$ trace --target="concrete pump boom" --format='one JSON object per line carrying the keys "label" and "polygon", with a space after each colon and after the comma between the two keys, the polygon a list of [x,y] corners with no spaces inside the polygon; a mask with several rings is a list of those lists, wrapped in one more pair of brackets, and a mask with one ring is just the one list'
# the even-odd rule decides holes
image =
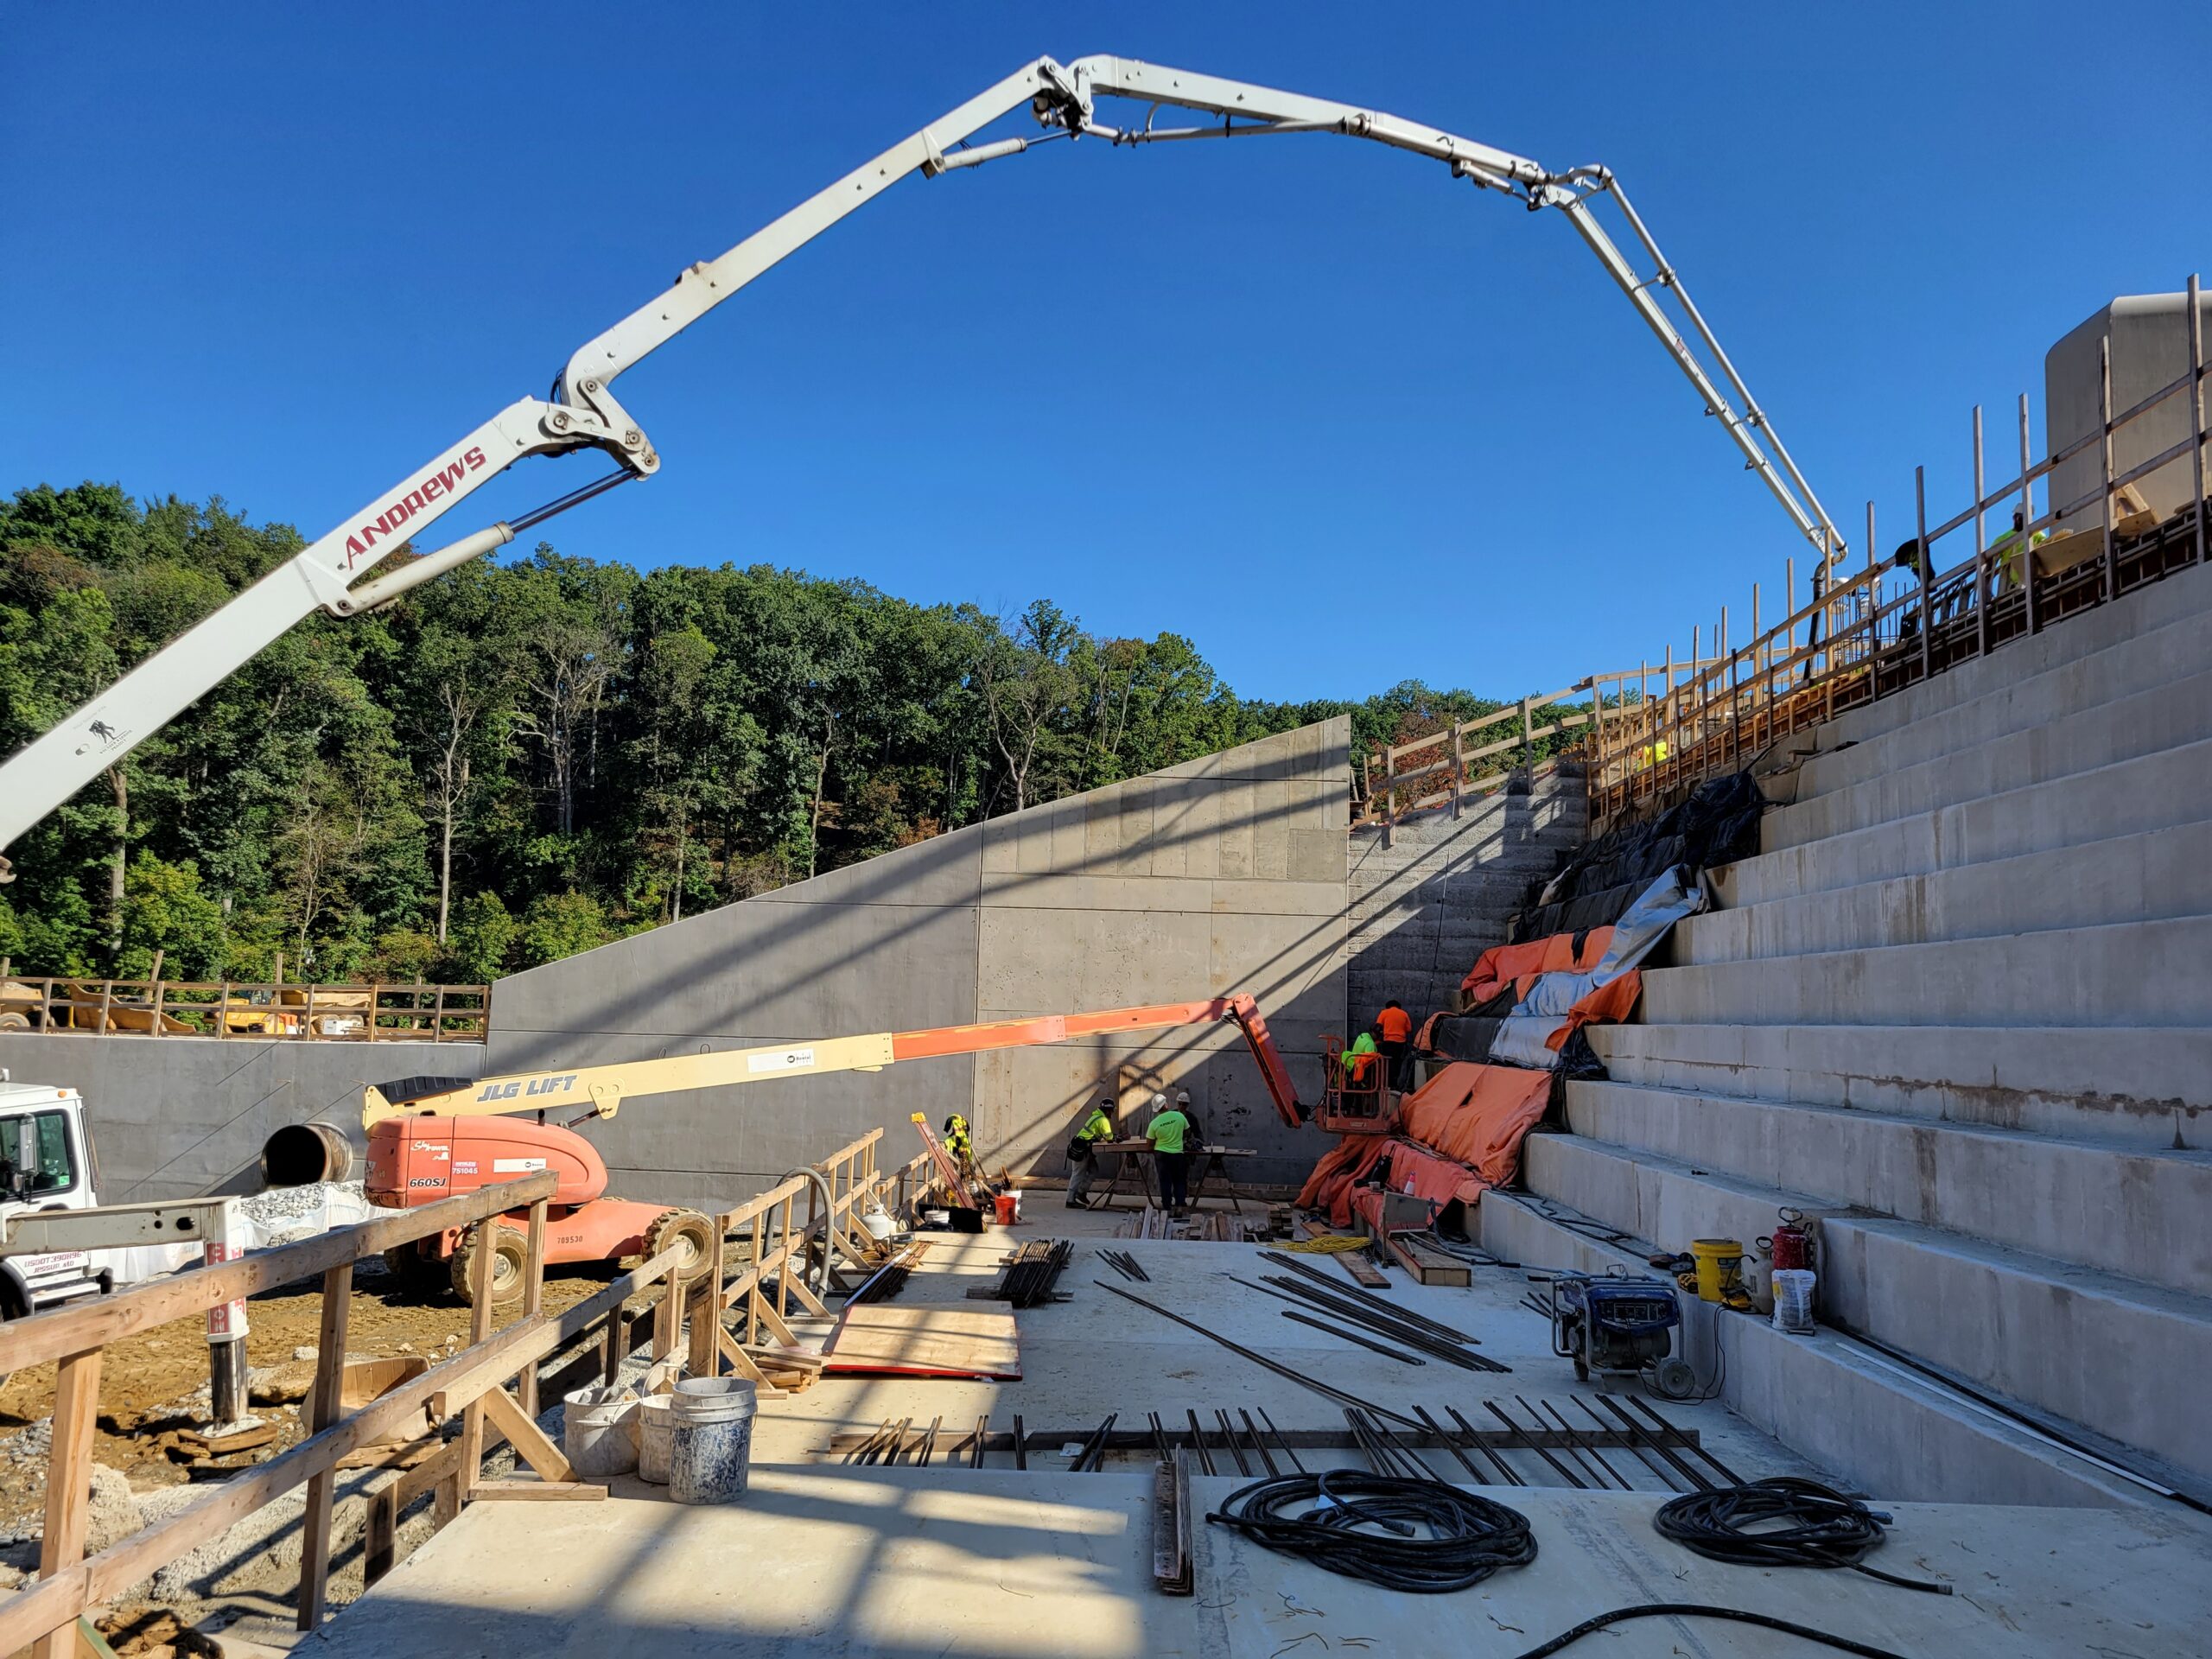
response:
{"label": "concrete pump boom", "polygon": [[[578,350],[544,399],[522,398],[491,417],[0,765],[0,850],[316,607],[342,617],[364,613],[618,484],[658,471],[658,453],[610,389],[622,372],[823,232],[909,174],[931,176],[1019,153],[1054,138],[1091,137],[1116,145],[1319,132],[1367,139],[1440,162],[1474,186],[1563,213],[1793,522],[1827,563],[1840,557],[1844,542],[1610,170],[1588,165],[1555,173],[1527,158],[1376,111],[1115,57],[1093,55],[1066,65],[1039,59],[803,202],[715,259],[690,265],[667,291]],[[595,448],[613,458],[616,470],[512,521],[495,524],[379,575],[372,574],[384,559],[519,459]],[[1655,270],[1642,278],[1592,213],[1599,195],[1611,194]],[[1653,295],[1656,289],[1671,289],[1698,338],[1743,404],[1735,408]],[[971,136],[1026,104],[1046,133],[965,145]],[[1101,97],[1148,104],[1141,125],[1114,126],[1097,118]],[[1218,123],[1164,129],[1154,124],[1162,108],[1219,118]]]}
{"label": "concrete pump boom", "polygon": [[1242,1031],[1274,1105],[1287,1124],[1297,1128],[1307,1116],[1253,996],[1242,994],[1189,1002],[1146,1005],[1099,1012],[830,1039],[582,1068],[557,1069],[481,1079],[419,1078],[365,1089],[362,1126],[368,1130],[391,1116],[496,1116],[581,1107],[575,1120],[613,1116],[627,1099],[834,1071],[876,1070],[902,1061],[1052,1044],[1080,1036],[1233,1021]]}

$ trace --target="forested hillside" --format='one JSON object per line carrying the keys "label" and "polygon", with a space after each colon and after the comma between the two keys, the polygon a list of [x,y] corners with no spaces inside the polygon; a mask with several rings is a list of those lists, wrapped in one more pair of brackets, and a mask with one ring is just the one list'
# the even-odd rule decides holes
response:
{"label": "forested hillside", "polygon": [[[861,585],[764,565],[671,565],[651,571],[568,556],[544,543],[526,557],[463,568],[365,620],[314,620],[295,629],[10,850],[21,880],[0,892],[0,950],[22,972],[143,976],[158,948],[169,977],[264,979],[283,952],[288,977],[486,980],[996,815],[1349,710],[1358,748],[1499,705],[1408,683],[1363,702],[1258,703],[1240,699],[1182,634],[1101,639],[1044,599],[1005,620],[969,606],[919,607]],[[0,755],[10,752],[302,544],[290,526],[249,524],[217,500],[138,505],[116,486],[24,489],[0,506]]]}

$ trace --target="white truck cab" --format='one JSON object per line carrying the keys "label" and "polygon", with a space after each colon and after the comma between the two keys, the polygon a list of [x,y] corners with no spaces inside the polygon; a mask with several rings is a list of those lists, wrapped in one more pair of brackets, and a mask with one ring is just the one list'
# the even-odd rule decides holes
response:
{"label": "white truck cab", "polygon": [[[39,1211],[91,1209],[98,1205],[97,1173],[81,1097],[74,1089],[9,1083],[0,1072],[0,1219]],[[86,1251],[69,1250],[0,1257],[0,1317],[11,1319],[62,1302],[103,1293],[111,1287],[110,1272]]]}

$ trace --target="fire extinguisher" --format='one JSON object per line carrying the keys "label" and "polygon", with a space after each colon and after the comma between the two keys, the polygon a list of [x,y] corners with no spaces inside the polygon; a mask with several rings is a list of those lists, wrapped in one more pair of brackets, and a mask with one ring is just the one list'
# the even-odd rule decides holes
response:
{"label": "fire extinguisher", "polygon": [[1758,1242],[1769,1252],[1773,1270],[1811,1268],[1813,1265],[1813,1244],[1811,1233],[1802,1211],[1793,1207],[1783,1207],[1778,1211],[1779,1224],[1771,1236]]}

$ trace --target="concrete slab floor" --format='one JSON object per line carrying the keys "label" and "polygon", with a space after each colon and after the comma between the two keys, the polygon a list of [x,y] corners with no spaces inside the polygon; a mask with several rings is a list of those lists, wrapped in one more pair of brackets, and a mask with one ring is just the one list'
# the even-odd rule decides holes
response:
{"label": "concrete slab floor", "polygon": [[[601,1504],[480,1503],[296,1651],[340,1659],[414,1659],[419,1655],[591,1659],[638,1653],[825,1659],[830,1656],[1083,1656],[1084,1659],[1278,1659],[1342,1654],[1517,1656],[1598,1612],[1641,1601],[1703,1601],[1764,1612],[1920,1659],[2001,1659],[2044,1655],[2201,1656],[2212,1618],[2212,1578],[2198,1535],[2149,1512],[1899,1505],[1882,1566],[1952,1583],[1950,1598],[1905,1592],[1849,1572],[1748,1569],[1707,1561],[1661,1539],[1649,1525],[1657,1495],[1528,1490],[1510,1494],[1539,1540],[1536,1562],[1446,1597],[1393,1593],[1265,1550],[1214,1525],[1197,1528],[1194,1596],[1166,1599],[1151,1589],[1151,1480],[1146,1475],[825,1468],[758,1467],[745,1503],[720,1509],[683,1509],[627,1479]],[[1685,1654],[1735,1659],[1817,1649],[1772,1631],[1707,1620],[1652,1619],[1616,1627],[1573,1649],[1634,1659]],[[1195,1481],[1194,1504],[1217,1506],[1240,1482],[1226,1478]]]}
{"label": "concrete slab floor", "polygon": [[[1484,1428],[1500,1427],[1484,1403],[1489,1400],[1524,1426],[1544,1402],[1558,1405],[1577,1427],[1594,1427],[1571,1397],[1611,1394],[1646,1399],[1670,1422],[1694,1430],[1740,1478],[1820,1472],[1719,1405],[1657,1402],[1628,1382],[1576,1383],[1569,1362],[1550,1352],[1548,1323],[1518,1304],[1528,1286],[1525,1269],[1476,1268],[1469,1288],[1416,1286],[1395,1269],[1385,1299],[1477,1338],[1481,1353],[1512,1368],[1509,1375],[1471,1372],[1434,1359],[1413,1367],[1281,1316],[1294,1306],[1235,1281],[1294,1273],[1258,1245],[1089,1238],[1062,1224],[1099,1217],[1027,1207],[1031,1219],[1019,1229],[976,1236],[928,1235],[931,1249],[898,1298],[902,1306],[940,1303],[973,1308],[965,1291],[995,1280],[1001,1255],[1027,1237],[1071,1236],[1076,1251],[1058,1285],[1073,1300],[1018,1314],[1022,1379],[1001,1382],[829,1376],[798,1395],[765,1402],[755,1428],[755,1462],[814,1462],[838,1435],[912,1417],[916,1430],[942,1418],[939,1454],[988,1414],[994,1433],[1008,1433],[1018,1412],[1027,1430],[1090,1431],[1114,1413],[1116,1430],[1144,1430],[1152,1411],[1173,1431],[1185,1432],[1193,1408],[1211,1437],[1218,1433],[1214,1411],[1265,1413],[1282,1430],[1344,1431],[1342,1407],[1098,1286],[1130,1292],[1344,1392],[1410,1417],[1418,1405],[1449,1423],[1448,1407]],[[1100,1249],[1127,1250],[1152,1277],[1133,1284],[1097,1258]],[[1565,1484],[1541,1459],[1524,1451],[1512,1459],[1533,1484]],[[1617,1451],[1607,1455],[1632,1484],[1660,1490],[1659,1478]],[[1296,1257],[1357,1288],[1325,1255]],[[1440,1473],[1459,1471],[1440,1453]],[[989,1461],[1011,1467],[1009,1453]]]}

